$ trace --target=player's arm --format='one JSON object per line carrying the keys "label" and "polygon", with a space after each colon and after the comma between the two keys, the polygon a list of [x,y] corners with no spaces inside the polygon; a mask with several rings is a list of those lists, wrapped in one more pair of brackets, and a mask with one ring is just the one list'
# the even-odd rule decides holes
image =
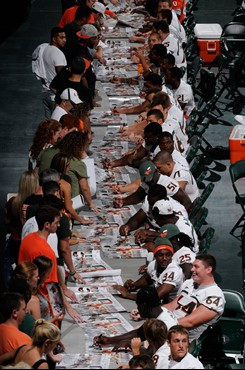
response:
{"label": "player's arm", "polygon": [[174,299],[174,300],[169,303],[162,306],[163,307],[172,312],[177,308],[178,304],[178,300],[180,296],[178,296],[178,297]]}
{"label": "player's arm", "polygon": [[178,324],[183,326],[187,329],[191,329],[211,321],[212,320],[218,315],[216,311],[210,309],[202,305],[200,305],[197,309],[190,314],[185,317],[178,319]]}
{"label": "player's arm", "polygon": [[126,224],[122,225],[119,230],[120,235],[124,235],[124,236],[128,235],[131,231],[138,229],[147,219],[145,212],[141,209],[138,212],[128,220]]}
{"label": "player's arm", "polygon": [[188,212],[192,207],[192,203],[189,197],[185,192],[183,189],[179,188],[179,189],[172,197],[183,205],[186,209]]}
{"label": "player's arm", "polygon": [[114,201],[114,206],[115,208],[119,208],[128,205],[137,204],[143,201],[146,195],[146,194],[143,188],[141,187],[139,187],[136,192],[135,192],[127,197],[123,198],[124,199],[119,199],[120,203],[119,206],[116,198]]}
{"label": "player's arm", "polygon": [[174,289],[174,285],[169,284],[165,283],[164,283],[159,287],[157,288],[157,292],[160,300],[161,299],[162,300],[164,298]]}

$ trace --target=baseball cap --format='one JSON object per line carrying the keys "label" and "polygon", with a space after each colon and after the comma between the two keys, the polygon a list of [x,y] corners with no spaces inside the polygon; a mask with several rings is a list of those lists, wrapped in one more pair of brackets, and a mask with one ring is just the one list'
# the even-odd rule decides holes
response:
{"label": "baseball cap", "polygon": [[170,239],[175,236],[181,233],[180,232],[180,231],[176,225],[172,224],[166,224],[160,228],[160,235],[161,237],[165,237],[169,239]]}
{"label": "baseball cap", "polygon": [[154,256],[158,251],[163,250],[168,250],[173,254],[174,254],[174,250],[172,245],[170,241],[167,238],[159,237],[157,239],[156,237],[154,244],[155,248],[153,254],[154,252]]}
{"label": "baseball cap", "polygon": [[60,98],[63,100],[68,100],[75,104],[83,103],[84,102],[79,99],[77,91],[71,88],[67,88],[61,93]]}
{"label": "baseball cap", "polygon": [[106,9],[104,5],[98,1],[97,1],[92,5],[92,9],[102,14],[103,16],[104,18],[105,16],[105,14],[104,13]]}
{"label": "baseball cap", "polygon": [[87,39],[98,36],[98,31],[95,26],[94,26],[91,24],[86,24],[81,27],[81,30],[76,33],[77,36],[82,39]]}
{"label": "baseball cap", "polygon": [[156,170],[156,166],[152,163],[154,162],[146,161],[142,163],[139,168],[140,175],[143,182],[149,182],[151,181]]}
{"label": "baseball cap", "polygon": [[153,212],[155,209],[159,209],[158,210],[159,215],[168,215],[173,214],[173,208],[169,200],[167,199],[163,199],[156,202],[153,207]]}

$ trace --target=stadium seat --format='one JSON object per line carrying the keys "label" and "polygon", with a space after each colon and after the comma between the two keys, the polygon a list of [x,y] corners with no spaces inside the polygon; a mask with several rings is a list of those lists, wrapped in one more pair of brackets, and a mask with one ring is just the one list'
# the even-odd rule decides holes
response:
{"label": "stadium seat", "polygon": [[245,177],[245,160],[240,160],[230,165],[229,169],[232,185],[235,192],[236,198],[235,196],[236,203],[241,205],[242,211],[242,215],[236,223],[230,232],[230,234],[239,240],[241,240],[241,232],[238,236],[234,234],[237,229],[241,229],[245,224],[245,193],[241,193],[240,189],[241,187],[242,186],[238,186],[238,180],[243,179],[244,181]]}
{"label": "stadium seat", "polygon": [[191,221],[196,232],[198,233],[200,229],[204,224],[206,220],[208,213],[208,209],[204,207],[202,207],[197,213],[195,216],[196,217],[190,217],[190,221]]}
{"label": "stadium seat", "polygon": [[213,183],[209,183],[205,188],[200,196],[194,201],[194,205],[193,206],[192,211],[190,214],[190,220],[192,220],[197,214],[200,210],[201,208],[204,204],[212,192],[214,188],[215,185]]}
{"label": "stadium seat", "polygon": [[210,249],[211,243],[215,233],[215,231],[212,227],[208,227],[203,234],[200,239],[199,250],[200,253],[208,253],[209,249]]}

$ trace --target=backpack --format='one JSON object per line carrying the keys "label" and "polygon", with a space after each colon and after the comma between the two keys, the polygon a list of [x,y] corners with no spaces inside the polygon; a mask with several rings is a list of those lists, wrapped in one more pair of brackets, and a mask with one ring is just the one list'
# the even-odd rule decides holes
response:
{"label": "backpack", "polygon": [[43,43],[39,45],[38,45],[34,51],[32,55],[32,71],[36,76],[37,79],[42,81],[42,83],[46,84],[46,74],[42,56],[44,51],[49,44],[47,43]]}

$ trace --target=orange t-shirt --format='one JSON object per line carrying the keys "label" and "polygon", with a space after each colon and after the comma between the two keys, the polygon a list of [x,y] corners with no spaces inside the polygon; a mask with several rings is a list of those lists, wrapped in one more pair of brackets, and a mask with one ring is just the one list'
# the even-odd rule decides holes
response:
{"label": "orange t-shirt", "polygon": [[49,245],[46,240],[42,238],[35,232],[26,236],[22,241],[20,247],[18,259],[18,263],[25,261],[33,261],[37,257],[41,256],[45,256],[51,259],[53,263],[52,269],[49,278],[44,283],[54,282],[58,282],[57,273],[57,260],[54,252]]}
{"label": "orange t-shirt", "polygon": [[58,24],[59,27],[64,28],[66,24],[73,22],[75,18],[75,14],[78,7],[79,6],[74,6],[72,7],[67,9],[62,16]]}
{"label": "orange t-shirt", "polygon": [[12,351],[23,345],[27,345],[30,346],[32,345],[32,341],[30,337],[26,334],[22,332],[18,329],[14,327],[5,324],[1,324],[0,327],[0,356],[4,354]]}

